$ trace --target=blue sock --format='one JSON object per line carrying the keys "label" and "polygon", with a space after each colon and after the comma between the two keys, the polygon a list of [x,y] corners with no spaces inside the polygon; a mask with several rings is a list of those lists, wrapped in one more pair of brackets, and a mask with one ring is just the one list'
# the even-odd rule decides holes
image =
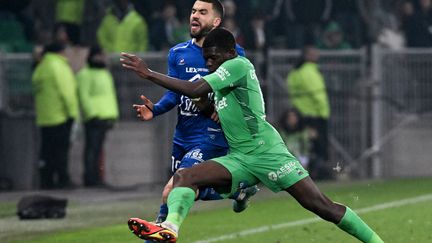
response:
{"label": "blue sock", "polygon": [[230,199],[236,200],[238,197],[242,189],[244,189],[248,187],[248,183],[243,181],[241,183],[240,181],[237,191],[233,193],[233,194],[228,197]]}
{"label": "blue sock", "polygon": [[198,199],[205,201],[210,200],[217,200],[224,199],[212,188],[203,188],[205,189],[200,189],[199,192]]}
{"label": "blue sock", "polygon": [[166,218],[168,214],[168,207],[166,203],[165,204],[161,204],[159,213],[157,217],[156,222],[159,223],[165,221]]}

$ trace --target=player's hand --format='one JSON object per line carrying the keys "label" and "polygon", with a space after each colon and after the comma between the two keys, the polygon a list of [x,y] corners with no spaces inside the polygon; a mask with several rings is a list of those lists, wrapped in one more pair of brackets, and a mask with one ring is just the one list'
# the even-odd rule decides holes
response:
{"label": "player's hand", "polygon": [[141,77],[145,79],[147,79],[152,71],[148,68],[148,65],[140,58],[133,54],[122,52],[121,55],[120,61],[122,64],[122,66],[126,68],[134,71]]}
{"label": "player's hand", "polygon": [[220,123],[219,119],[218,114],[215,110],[211,115],[211,119],[217,123]]}
{"label": "player's hand", "polygon": [[147,121],[153,119],[154,116],[152,111],[153,109],[154,104],[148,98],[143,95],[141,95],[140,98],[143,102],[143,104],[133,104],[133,108],[134,108],[137,114],[137,117],[143,121]]}

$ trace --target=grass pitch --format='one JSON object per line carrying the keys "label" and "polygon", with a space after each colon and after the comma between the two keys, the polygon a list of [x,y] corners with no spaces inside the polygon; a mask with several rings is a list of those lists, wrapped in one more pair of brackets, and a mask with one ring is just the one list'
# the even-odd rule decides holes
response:
{"label": "grass pitch", "polygon": [[[359,242],[332,224],[316,219],[314,215],[300,207],[288,194],[283,192],[275,194],[263,189],[252,200],[251,206],[241,214],[232,213],[230,200],[214,202],[198,202],[181,228],[179,243],[208,243],[213,242],[242,243],[327,242]],[[423,179],[410,179],[382,181],[344,182],[318,184],[321,189],[332,199],[350,206],[387,242],[403,243],[410,242],[432,242],[432,177]],[[71,206],[65,219],[53,220],[20,221],[7,210],[11,210],[10,203],[3,207],[0,202],[0,242],[38,242],[42,243],[59,242],[77,242],[81,243],[100,242],[142,242],[129,232],[126,222],[129,217],[142,217],[148,219],[154,218],[158,205],[158,199],[141,199],[81,205],[75,204]]]}

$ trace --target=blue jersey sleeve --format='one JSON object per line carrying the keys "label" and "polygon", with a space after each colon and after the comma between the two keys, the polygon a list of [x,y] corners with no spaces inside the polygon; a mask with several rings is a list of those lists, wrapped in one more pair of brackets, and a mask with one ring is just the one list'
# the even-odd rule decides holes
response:
{"label": "blue jersey sleeve", "polygon": [[[167,112],[176,106],[179,102],[180,96],[176,93],[172,91],[168,90],[160,100],[154,105],[153,110],[153,115],[156,116],[163,114]],[[176,60],[175,53],[172,49],[169,51],[168,58],[168,75],[172,77],[178,78],[179,76],[178,72],[176,68]]]}
{"label": "blue jersey sleeve", "polygon": [[244,47],[243,49],[240,45],[236,44],[236,50],[238,54],[239,55],[245,57],[245,52]]}
{"label": "blue jersey sleeve", "polygon": [[153,107],[153,116],[157,116],[169,111],[177,105],[179,101],[179,97],[176,93],[171,91],[167,91],[164,95]]}
{"label": "blue jersey sleeve", "polygon": [[178,78],[179,76],[178,69],[176,67],[176,55],[173,49],[172,48],[169,52],[168,57],[168,75],[172,77]]}

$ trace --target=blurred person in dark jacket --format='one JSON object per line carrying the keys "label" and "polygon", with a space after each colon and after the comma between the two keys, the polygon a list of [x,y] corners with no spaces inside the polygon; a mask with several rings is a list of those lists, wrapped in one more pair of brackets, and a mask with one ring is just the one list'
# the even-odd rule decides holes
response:
{"label": "blurred person in dark jacket", "polygon": [[303,46],[315,43],[317,38],[321,23],[328,20],[331,12],[332,0],[275,0],[272,16],[273,21],[271,25],[276,27],[271,29],[274,31],[280,31],[283,33],[272,33],[273,36],[282,35],[285,41],[285,47],[292,49],[297,49]]}
{"label": "blurred person in dark jacket", "polygon": [[432,0],[418,0],[418,5],[415,10],[413,15],[406,19],[404,26],[405,35],[406,41],[408,47],[432,47]]}

